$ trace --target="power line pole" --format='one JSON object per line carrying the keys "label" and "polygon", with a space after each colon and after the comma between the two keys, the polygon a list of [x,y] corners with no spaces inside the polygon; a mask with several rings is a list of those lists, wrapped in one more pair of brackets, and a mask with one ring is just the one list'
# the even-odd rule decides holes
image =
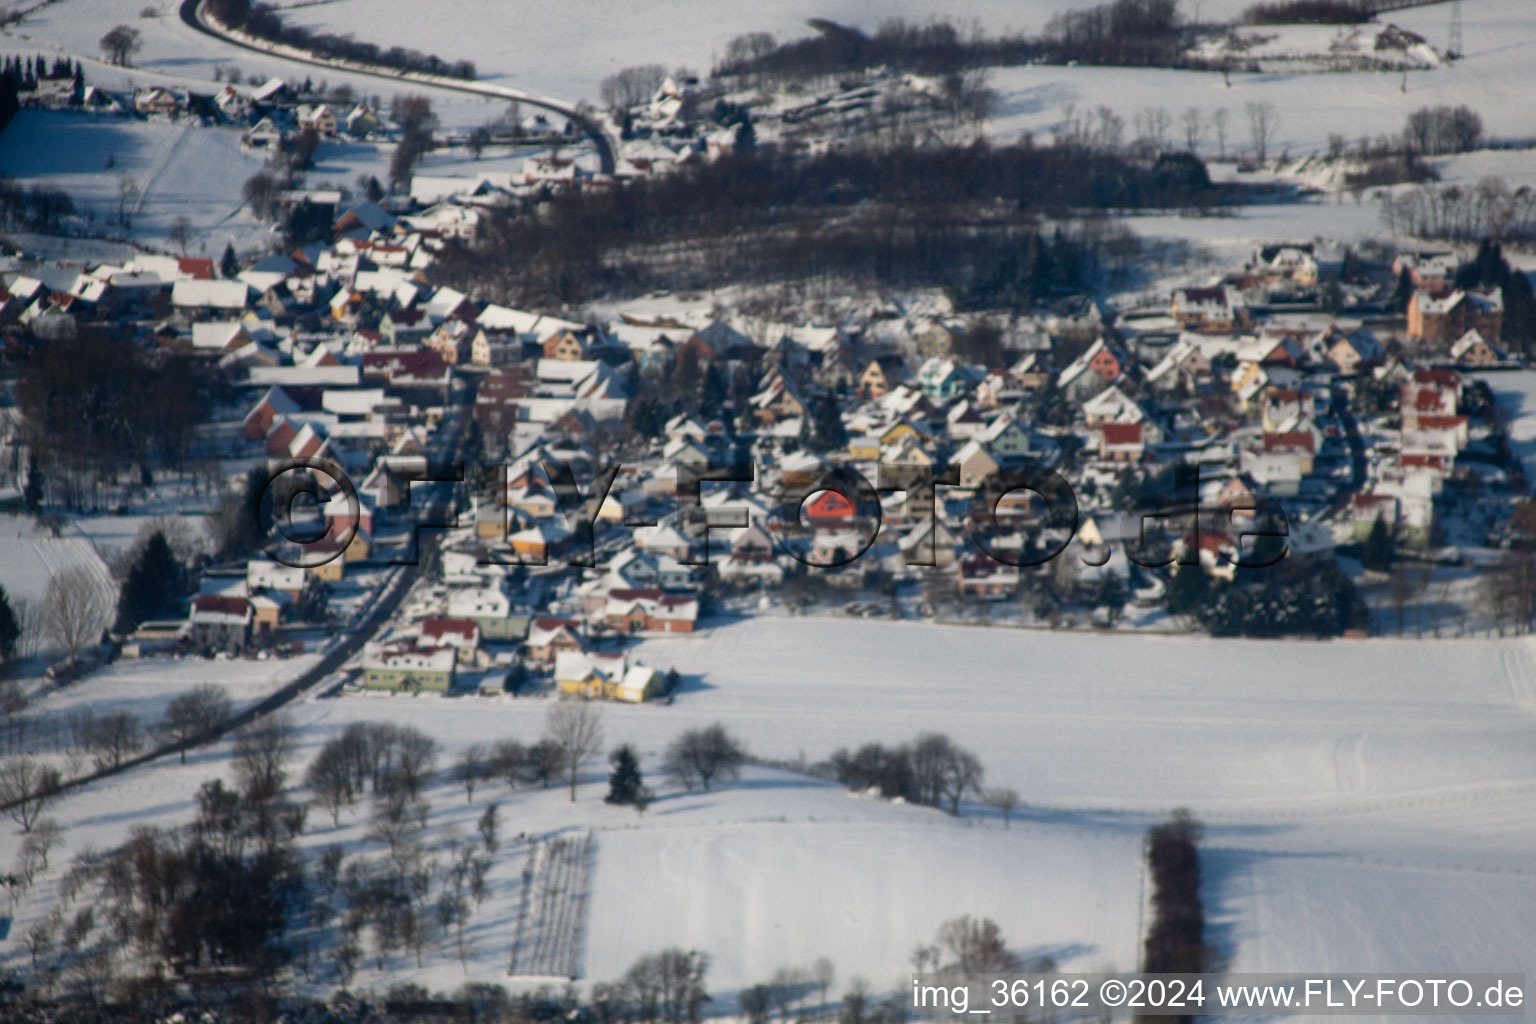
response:
{"label": "power line pole", "polygon": [[1463,46],[1462,33],[1461,0],[1453,0],[1451,8],[1451,19],[1446,56],[1451,59],[1461,58]]}

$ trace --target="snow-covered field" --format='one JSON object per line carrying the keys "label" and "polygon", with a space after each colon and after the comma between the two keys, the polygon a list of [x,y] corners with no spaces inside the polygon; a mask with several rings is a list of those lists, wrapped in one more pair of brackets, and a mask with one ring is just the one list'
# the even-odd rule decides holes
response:
{"label": "snow-covered field", "polygon": [[66,532],[55,538],[49,530],[37,527],[31,519],[18,516],[0,516],[0,583],[13,599],[20,597],[30,601],[41,601],[52,576],[77,566],[86,566],[106,586],[114,586],[106,566],[88,539]]}
{"label": "snow-covered field", "polygon": [[1506,418],[1506,430],[1513,453],[1520,460],[1528,480],[1536,473],[1536,371],[1524,371],[1479,374],[1479,378],[1486,381],[1492,391],[1500,412]]}
{"label": "snow-covered field", "polygon": [[77,212],[96,221],[99,231],[108,231],[119,215],[122,181],[131,180],[139,191],[126,205],[126,215],[135,236],[158,248],[174,248],[166,237],[178,217],[185,217],[199,230],[188,254],[217,258],[228,241],[247,249],[264,241],[266,231],[246,210],[241,190],[245,180],[262,169],[263,159],[242,150],[238,129],[199,128],[193,121],[153,122],[61,112],[23,110],[0,137],[0,171],[26,185],[37,181],[65,190],[76,203]]}
{"label": "snow-covered field", "polygon": [[[506,981],[529,841],[594,832],[596,841],[581,971],[585,980],[613,978],[641,953],[674,944],[712,953],[711,989],[725,998],[779,969],[831,956],[843,981],[858,972],[882,989],[895,985],[911,950],[947,918],[966,911],[996,917],[1014,949],[1084,970],[1135,962],[1141,831],[1173,806],[1188,805],[1207,823],[1207,895],[1215,937],[1237,968],[1251,970],[1519,969],[1536,955],[1528,927],[1536,902],[1529,852],[1536,837],[1536,647],[1531,640],[1284,643],[1091,635],[840,620],[760,618],[719,625],[699,636],[644,641],[638,655],[652,666],[680,668],[686,682],[672,706],[604,707],[605,746],[634,742],[658,799],[643,816],[602,805],[604,764],[590,765],[573,806],[562,789],[508,791],[500,784],[479,787],[472,803],[451,783],[433,790],[433,828],[468,833],[487,802],[501,802],[506,845],[494,862],[490,897],[473,920],[467,969],[449,944],[418,967],[405,956],[358,976],[358,987],[410,980],[449,989],[467,979]],[[757,769],[713,792],[685,795],[658,775],[659,752],[681,729],[722,720],[759,757],[818,760],[839,746],[906,739],[926,728],[945,732],[981,757],[989,784],[1015,787],[1027,802],[1007,831],[994,811],[973,804],[962,818],[859,798],[795,773]],[[385,720],[416,726],[444,743],[444,765],[468,743],[539,737],[550,702],[540,699],[357,697],[298,703],[304,759],[352,721]],[[219,749],[108,781],[58,805],[71,850],[115,842],[134,824],[186,820],[197,783],[228,768]],[[103,701],[144,699],[160,682],[149,662],[93,678]],[[334,829],[326,812],[313,810],[305,843],[379,846],[362,838],[367,810],[357,808]],[[17,925],[46,910],[47,885],[27,896]],[[251,664],[202,663],[211,679]],[[0,862],[17,837],[0,836]]]}
{"label": "snow-covered field", "polygon": [[[482,77],[567,98],[597,100],[601,80],[626,66],[652,63],[707,74],[733,37],[747,32],[768,31],[783,40],[809,35],[808,19],[827,18],[872,32],[888,17],[921,23],[940,16],[964,28],[977,23],[989,32],[1038,32],[1057,11],[1073,6],[1060,0],[951,0],[939,6],[928,0],[784,0],[771,4],[744,3],[739,0],[628,0],[620,5],[603,0],[579,0],[558,4],[478,0],[336,0],[329,3],[295,7],[288,16],[293,22],[319,30],[346,32],[383,44],[406,45],[450,59],[471,59]],[[1248,5],[1242,0],[1204,0],[1201,17],[1235,16]]]}
{"label": "snow-covered field", "polygon": [[87,709],[101,715],[125,711],[134,715],[148,728],[160,719],[169,700],[201,683],[216,683],[231,699],[237,709],[266,696],[314,664],[320,655],[312,654],[283,659],[253,660],[248,659],[212,660],[197,657],[120,660],[61,689],[36,706],[49,715],[65,714],[76,709]]}

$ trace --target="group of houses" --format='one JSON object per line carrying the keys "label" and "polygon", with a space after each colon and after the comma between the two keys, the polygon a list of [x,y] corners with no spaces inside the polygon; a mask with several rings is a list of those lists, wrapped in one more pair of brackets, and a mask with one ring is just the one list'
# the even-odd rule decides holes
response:
{"label": "group of houses", "polygon": [[[778,588],[813,570],[848,589],[918,580],[959,597],[1004,602],[1024,589],[1030,560],[996,555],[1067,544],[1083,563],[1083,580],[1121,571],[1147,603],[1161,599],[1161,579],[1125,561],[1141,524],[1127,504],[1143,485],[1181,464],[1198,468],[1202,503],[1231,519],[1272,501],[1288,515],[1296,551],[1323,556],[1382,522],[1406,544],[1433,540],[1443,489],[1468,473],[1457,457],[1487,431],[1464,412],[1464,368],[1488,365],[1478,340],[1500,359],[1497,293],[1444,291],[1446,255],[1404,262],[1421,280],[1392,347],[1379,335],[1392,329],[1308,311],[1280,313],[1252,301],[1256,288],[1315,285],[1318,265],[1306,246],[1269,247],[1233,279],[1174,290],[1165,309],[1134,310],[1113,321],[1093,302],[1066,313],[988,325],[998,345],[977,362],[969,339],[977,321],[938,313],[809,325],[635,308],[607,323],[588,323],[483,301],[434,280],[436,258],[450,236],[430,217],[399,216],[365,200],[337,210],[329,240],[263,259],[226,278],[207,260],[144,256],[116,265],[41,264],[0,277],[0,327],[27,326],[34,340],[79,321],[139,318],[143,343],[177,349],[216,366],[239,388],[234,422],[209,427],[227,449],[282,465],[296,459],[328,459],[355,484],[355,503],[338,492],[315,513],[319,530],[300,569],[259,558],[211,586],[192,604],[184,632],[198,649],[244,650],[292,622],[307,588],[343,586],[353,571],[396,556],[410,537],[412,483],[460,452],[467,432],[501,472],[460,488],[459,526],[443,535],[435,591],[364,652],[363,682],[376,690],[452,691],[462,679],[508,681],[546,673],[560,691],[627,700],[654,696],[659,677],[628,654],[628,637],[690,633],[719,593]],[[1046,498],[1003,481],[1043,466],[1066,477],[1082,515],[1075,535],[1046,522]],[[669,418],[649,421],[641,382],[684,375],[729,383]],[[1201,535],[1173,536],[1224,566],[1242,530],[1207,521]],[[1389,398],[1365,437],[1353,422],[1348,396],[1366,391]],[[618,465],[602,500],[579,507],[596,479]]]}

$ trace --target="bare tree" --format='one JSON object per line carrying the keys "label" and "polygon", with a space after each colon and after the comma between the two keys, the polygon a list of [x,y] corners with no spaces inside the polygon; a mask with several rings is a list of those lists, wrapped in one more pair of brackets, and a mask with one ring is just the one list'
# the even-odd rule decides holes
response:
{"label": "bare tree", "polygon": [[183,257],[187,255],[189,245],[196,237],[196,233],[189,218],[184,215],[178,215],[168,232],[168,240],[178,246]]}
{"label": "bare tree", "polygon": [[728,734],[720,723],[705,728],[686,731],[669,745],[662,765],[667,774],[691,791],[696,785],[707,792],[715,778],[733,778],[737,776],[746,756],[741,744]]}
{"label": "bare tree", "polygon": [[983,796],[984,801],[989,805],[999,810],[1004,820],[1006,830],[1009,826],[1011,813],[1017,808],[1020,802],[1019,795],[1016,791],[1010,788],[994,788],[986,791]]}
{"label": "bare tree", "polygon": [[1184,111],[1181,117],[1181,124],[1183,129],[1187,149],[1192,154],[1197,152],[1202,132],[1202,117],[1199,108],[1191,106]]}
{"label": "bare tree", "polygon": [[88,747],[93,753],[93,762],[99,771],[114,769],[144,748],[144,733],[138,718],[128,711],[118,711],[96,718],[90,728]]}
{"label": "bare tree", "polygon": [[258,220],[266,220],[274,214],[278,196],[281,190],[280,184],[272,174],[262,171],[248,178],[243,186],[243,195],[253,214]]}
{"label": "bare tree", "polygon": [[33,827],[30,838],[35,845],[40,857],[42,870],[47,870],[49,853],[63,841],[63,830],[54,818],[45,818],[37,822]]}
{"label": "bare tree", "polygon": [[466,141],[466,145],[475,159],[479,160],[484,150],[491,140],[491,131],[485,126],[479,126],[471,131]]}
{"label": "bare tree", "polygon": [[580,767],[600,751],[602,746],[601,712],[595,704],[582,700],[578,701],[562,701],[551,708],[546,719],[545,736],[560,753],[562,767],[569,778],[570,798],[574,803]]}
{"label": "bare tree", "polygon": [[1226,108],[1219,108],[1212,114],[1212,124],[1218,141],[1218,159],[1225,160],[1225,144],[1228,115]]}
{"label": "bare tree", "polygon": [[138,30],[129,26],[120,24],[108,31],[99,41],[99,45],[113,65],[130,66],[132,57],[141,47],[141,38]]}
{"label": "bare tree", "polygon": [[128,226],[128,207],[135,202],[141,193],[141,188],[138,182],[129,175],[125,174],[118,179],[118,196],[119,200],[118,215],[118,223],[123,226]]}
{"label": "bare tree", "polygon": [[451,772],[453,779],[465,787],[467,803],[472,801],[475,787],[481,781],[489,777],[487,746],[478,743],[467,746],[455,762]]}
{"label": "bare tree", "polygon": [[937,933],[937,943],[952,955],[963,973],[1000,973],[1017,970],[1018,960],[1007,948],[998,925],[990,919],[973,919],[968,914],[944,923]]}
{"label": "bare tree", "polygon": [[624,110],[649,100],[662,85],[667,75],[664,67],[656,64],[625,67],[615,74],[604,79],[600,84],[600,98],[604,106],[612,110]]}
{"label": "bare tree", "polygon": [[816,959],[812,968],[813,979],[819,992],[821,1006],[826,1007],[830,989],[835,980],[835,971],[834,966],[830,958],[823,956]]}
{"label": "bare tree", "polygon": [[1267,101],[1249,101],[1246,105],[1246,109],[1255,157],[1260,164],[1267,160],[1268,148],[1277,133],[1280,119],[1279,114],[1273,104]]}
{"label": "bare tree", "polygon": [[281,791],[286,775],[286,765],[294,752],[296,729],[285,715],[278,713],[247,725],[238,733],[234,749],[236,774],[247,797],[251,799],[263,799],[275,796]]}
{"label": "bare tree", "polygon": [[24,832],[30,832],[47,805],[57,794],[62,781],[57,769],[41,764],[29,756],[23,755],[0,763],[0,804],[6,805],[6,813],[21,826]]}
{"label": "bare tree", "polygon": [[116,597],[102,581],[84,565],[64,570],[51,578],[44,596],[41,614],[44,630],[50,640],[68,651],[72,673],[77,666],[79,652],[98,637],[110,620]]}
{"label": "bare tree", "polygon": [[216,684],[203,684],[188,692],[177,696],[169,702],[163,717],[156,727],[156,732],[163,742],[173,743],[179,751],[181,763],[185,763],[186,748],[212,736],[219,725],[231,715],[233,706],[228,694]]}

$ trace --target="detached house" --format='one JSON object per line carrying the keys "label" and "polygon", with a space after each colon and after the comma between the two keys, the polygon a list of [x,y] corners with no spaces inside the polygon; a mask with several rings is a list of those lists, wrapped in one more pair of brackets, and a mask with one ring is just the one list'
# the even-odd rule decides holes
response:
{"label": "detached house", "polygon": [[1485,366],[1499,364],[1505,357],[1490,344],[1477,329],[1473,328],[1465,333],[1451,346],[1450,355],[1459,365],[1474,366]]}
{"label": "detached house", "polygon": [[362,656],[363,683],[366,688],[412,693],[424,691],[445,693],[452,688],[458,651],[452,646],[425,648],[402,642],[370,642],[365,644]]}
{"label": "detached house", "polygon": [[249,644],[254,616],[250,602],[246,598],[205,594],[195,599],[186,628],[186,636],[194,649],[225,651],[238,654]]}
{"label": "detached house", "polygon": [[911,375],[906,363],[899,355],[889,354],[876,357],[870,361],[860,373],[857,380],[857,394],[864,399],[880,398],[899,385],[908,381]]}
{"label": "detached house", "polygon": [[1407,312],[1407,334],[1410,339],[1447,346],[1474,329],[1490,343],[1497,344],[1501,338],[1503,310],[1502,294],[1496,287],[1487,289],[1416,290],[1410,300]]}
{"label": "detached house", "polygon": [[585,651],[585,644],[574,620],[562,618],[537,618],[531,623],[523,649],[530,660],[547,664],[553,662],[559,654]]}
{"label": "detached house", "polygon": [[1100,429],[1099,457],[1104,460],[1118,462],[1138,462],[1144,459],[1146,452],[1143,423],[1104,423]]}
{"label": "detached house", "polygon": [[324,137],[334,136],[338,130],[338,118],[330,106],[324,103],[315,105],[300,105],[294,109],[295,117],[300,130],[312,130]]}
{"label": "detached house", "polygon": [[1209,332],[1228,332],[1246,322],[1246,311],[1242,308],[1240,294],[1237,289],[1229,285],[1220,285],[1215,287],[1179,289],[1172,294],[1171,315],[1181,328]]}
{"label": "detached house", "polygon": [[640,703],[656,695],[660,690],[661,680],[654,670],[629,660],[626,654],[592,654],[569,652],[556,657],[554,675],[560,694],[590,699],[604,699]]}
{"label": "detached house", "polygon": [[647,632],[692,633],[699,613],[697,600],[691,596],[669,595],[660,590],[650,589],[616,589],[609,592],[604,611],[605,620],[611,628],[624,633]]}
{"label": "detached house", "polygon": [[134,90],[134,108],[138,113],[148,116],[176,117],[183,109],[183,102],[175,93],[166,88],[158,86],[144,86]]}

